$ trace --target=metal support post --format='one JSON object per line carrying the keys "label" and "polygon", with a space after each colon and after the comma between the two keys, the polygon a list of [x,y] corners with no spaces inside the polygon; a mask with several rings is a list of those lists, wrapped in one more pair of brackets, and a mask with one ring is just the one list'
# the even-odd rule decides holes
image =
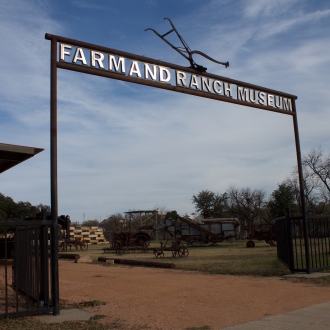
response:
{"label": "metal support post", "polygon": [[293,100],[293,120],[295,140],[296,147],[297,163],[298,169],[299,185],[300,191],[301,205],[301,209],[303,221],[304,237],[305,247],[306,263],[307,273],[309,274],[311,273],[310,254],[308,235],[307,216],[306,211],[305,194],[303,174],[302,164],[301,157],[301,153],[299,135],[298,127],[297,114],[296,109],[295,100]]}
{"label": "metal support post", "polygon": [[58,217],[58,198],[57,175],[57,39],[53,38],[51,41],[51,91],[50,95],[51,99],[50,134],[50,144],[51,148],[50,152],[51,170],[51,217],[52,221],[51,232],[51,280],[52,302],[54,310],[53,315],[59,315],[59,285],[58,262],[58,225],[57,221]]}

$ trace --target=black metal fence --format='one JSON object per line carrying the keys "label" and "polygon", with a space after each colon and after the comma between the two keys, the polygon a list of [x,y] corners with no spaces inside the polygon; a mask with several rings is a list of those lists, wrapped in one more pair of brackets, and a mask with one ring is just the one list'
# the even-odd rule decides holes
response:
{"label": "black metal fence", "polygon": [[[303,219],[300,217],[284,217],[276,220],[277,251],[278,259],[284,264],[293,272],[308,272],[310,267],[310,271],[320,271],[330,269],[330,216],[309,216],[307,219],[307,235],[305,236],[303,224]],[[308,265],[308,257],[309,259],[310,265]],[[307,237],[307,243],[305,237]]]}
{"label": "black metal fence", "polygon": [[36,221],[0,222],[0,317],[4,317],[30,315],[44,314],[53,312],[50,284],[51,276],[49,258],[49,236],[51,229],[51,221],[44,220]]}

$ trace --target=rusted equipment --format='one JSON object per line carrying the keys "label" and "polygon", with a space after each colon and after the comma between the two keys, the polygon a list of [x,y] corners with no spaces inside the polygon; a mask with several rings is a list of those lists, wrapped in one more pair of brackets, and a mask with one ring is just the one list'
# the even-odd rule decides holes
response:
{"label": "rusted equipment", "polygon": [[129,231],[125,232],[123,231],[113,232],[113,238],[110,247],[118,252],[122,251],[125,252],[125,250],[130,248],[139,249],[143,249],[141,250],[148,248],[150,241],[150,237],[148,233],[143,232],[139,232],[135,233]]}
{"label": "rusted equipment", "polygon": [[176,238],[170,241],[166,239],[165,243],[161,242],[160,244],[160,248],[156,248],[154,249],[154,253],[157,258],[160,257],[164,257],[164,251],[168,251],[172,252],[172,256],[173,258],[180,257],[186,257],[190,254],[187,247],[183,240],[179,238]]}
{"label": "rusted equipment", "polygon": [[235,240],[239,231],[239,220],[235,218],[222,218],[205,219],[200,223],[194,222],[188,219],[179,216],[177,221],[170,219],[165,219],[155,226],[154,229],[164,229],[171,237],[178,238],[190,245],[194,243],[204,244],[221,242],[225,240],[232,242]]}
{"label": "rusted equipment", "polygon": [[71,239],[65,239],[59,240],[58,245],[58,250],[61,251],[67,251],[68,246],[69,247],[71,252],[71,250],[72,246],[73,247],[77,250],[79,247],[82,252],[85,248],[86,252],[88,249],[88,243],[86,240],[82,240],[79,238],[77,238],[73,240]]}
{"label": "rusted equipment", "polygon": [[258,226],[253,228],[249,228],[249,233],[247,238],[248,242],[246,243],[246,247],[249,248],[255,247],[255,244],[253,240],[260,240],[258,241],[266,240],[264,241],[272,246],[276,246],[277,245],[276,236],[276,232],[275,225],[260,225]]}
{"label": "rusted equipment", "polygon": [[[200,72],[206,72],[207,68],[204,67],[195,63],[193,59],[193,54],[197,54],[202,56],[215,63],[224,65],[226,68],[230,66],[228,60],[226,63],[217,61],[200,51],[194,50],[192,51],[179,33],[176,28],[172,22],[169,18],[164,18],[164,20],[168,20],[170,24],[172,27],[172,29],[166,33],[162,35],[161,35],[156,31],[154,29],[148,28],[144,30],[147,31],[149,30],[152,31],[159,37],[169,45],[181,55],[188,60],[190,64],[190,68],[194,69]],[[184,47],[176,47],[164,37],[172,33],[174,31],[181,42],[183,46]]]}
{"label": "rusted equipment", "polygon": [[102,249],[104,253],[119,253],[117,254],[126,253],[153,253],[153,248],[147,247],[148,248],[143,248],[135,246],[131,246],[133,247],[126,247],[122,249],[118,249],[110,247],[106,247]]}

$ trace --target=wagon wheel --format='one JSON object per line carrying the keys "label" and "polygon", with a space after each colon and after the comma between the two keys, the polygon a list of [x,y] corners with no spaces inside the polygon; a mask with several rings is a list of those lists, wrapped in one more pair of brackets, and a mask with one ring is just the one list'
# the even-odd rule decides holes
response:
{"label": "wagon wheel", "polygon": [[122,249],[122,248],[121,244],[122,245],[120,241],[118,240],[116,241],[115,242],[114,240],[113,245],[116,251],[116,253],[120,252],[118,251]]}
{"label": "wagon wheel", "polygon": [[246,243],[246,247],[248,248],[252,248],[256,246],[255,245],[254,241],[250,240]]}
{"label": "wagon wheel", "polygon": [[271,245],[272,246],[277,246],[277,242],[270,239],[270,241],[269,239],[267,243]]}
{"label": "wagon wheel", "polygon": [[82,243],[81,239],[75,239],[74,243],[73,244],[73,245],[77,251],[78,246],[79,246],[81,250],[82,248],[81,243]]}
{"label": "wagon wheel", "polygon": [[181,246],[179,251],[178,252],[179,257],[187,257],[189,255],[189,251],[188,250],[185,246]]}
{"label": "wagon wheel", "polygon": [[275,246],[277,245],[276,236],[276,231],[275,227],[272,227],[269,233],[269,242],[268,242],[271,246]]}
{"label": "wagon wheel", "polygon": [[196,243],[196,238],[194,237],[190,238],[189,237],[186,241],[188,245],[192,245],[192,244]]}
{"label": "wagon wheel", "polygon": [[178,253],[180,252],[176,250],[173,250],[172,253],[172,258],[175,258],[180,255]]}
{"label": "wagon wheel", "polygon": [[83,240],[83,241],[80,242],[80,247],[83,252],[83,250],[85,247],[87,252],[88,248],[88,242],[87,242]]}
{"label": "wagon wheel", "polygon": [[164,252],[160,251],[155,251],[155,254],[156,258],[160,257],[158,258],[163,258],[164,256]]}

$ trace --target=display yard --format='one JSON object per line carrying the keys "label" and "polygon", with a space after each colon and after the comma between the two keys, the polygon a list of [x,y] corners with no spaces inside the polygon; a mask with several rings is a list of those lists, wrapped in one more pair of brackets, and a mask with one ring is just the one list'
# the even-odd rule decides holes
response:
{"label": "display yard", "polygon": [[[91,245],[87,251],[76,250],[80,257],[88,255],[94,262],[98,262],[98,257],[115,258],[120,258],[128,260],[146,261],[170,263],[174,263],[176,269],[193,271],[197,271],[214,274],[248,275],[259,276],[279,276],[291,273],[282,263],[277,260],[276,247],[270,245],[264,242],[256,242],[255,249],[246,249],[246,240],[239,240],[232,243],[222,242],[216,245],[202,246],[189,246],[189,258],[173,258],[173,253],[165,251],[164,257],[156,259],[154,253],[139,251],[135,251],[123,253],[110,252],[104,249],[99,245]],[[159,248],[161,241],[151,241],[150,248]]]}

